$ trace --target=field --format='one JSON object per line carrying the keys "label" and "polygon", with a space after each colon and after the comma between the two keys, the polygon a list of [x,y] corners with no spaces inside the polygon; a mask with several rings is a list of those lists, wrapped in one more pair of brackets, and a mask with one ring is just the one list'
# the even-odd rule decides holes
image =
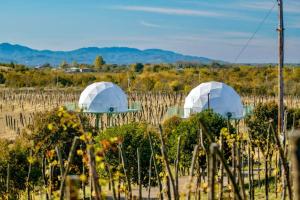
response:
{"label": "field", "polygon": [[[33,123],[33,117],[35,113],[37,113],[51,110],[58,107],[78,102],[81,91],[80,89],[55,89],[41,90],[33,88],[27,89],[0,89],[0,128],[0,138],[13,139],[19,134],[23,128]],[[129,115],[127,120],[141,121],[156,125],[160,124],[166,116],[168,109],[176,106],[183,107],[184,101],[186,94],[182,93],[147,92],[149,93],[141,92],[132,92],[128,94],[129,98],[129,102],[139,102],[141,105],[141,111],[135,115]],[[243,96],[242,98],[244,105],[252,105],[254,106],[259,103],[273,102],[277,100],[276,97],[266,96]],[[299,108],[300,104],[300,98],[293,96],[287,96],[285,99],[285,105],[290,108]],[[122,124],[126,123],[117,117],[115,118],[117,124]],[[103,119],[103,127],[104,129],[107,125],[106,119]],[[92,124],[95,120],[91,117],[90,121]]]}
{"label": "field", "polygon": [[[97,199],[104,195],[109,199],[256,199],[272,199],[293,198],[295,193],[293,164],[290,159],[294,156],[291,150],[293,140],[282,141],[281,137],[289,137],[300,125],[300,99],[295,93],[285,96],[286,113],[285,128],[282,135],[277,134],[277,97],[269,94],[261,95],[246,92],[242,96],[243,104],[254,109],[252,116],[246,120],[230,120],[222,118],[209,110],[184,120],[171,115],[178,112],[183,105],[187,94],[184,90],[174,91],[127,91],[129,104],[137,103],[139,112],[109,116],[105,115],[100,117],[100,130],[96,129],[95,115],[70,112],[61,107],[77,104],[82,87],[57,87],[41,88],[33,87],[23,88],[1,87],[0,92],[0,154],[4,156],[0,160],[0,197],[4,199],[86,199],[90,198]],[[246,91],[242,86],[241,91]]]}

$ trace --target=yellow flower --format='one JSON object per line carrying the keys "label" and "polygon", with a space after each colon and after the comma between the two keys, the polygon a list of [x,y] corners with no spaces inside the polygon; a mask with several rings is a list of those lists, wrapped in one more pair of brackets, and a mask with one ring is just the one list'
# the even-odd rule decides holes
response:
{"label": "yellow flower", "polygon": [[82,156],[83,155],[83,151],[80,149],[78,150],[77,151],[77,155]]}
{"label": "yellow flower", "polygon": [[53,130],[53,124],[49,123],[51,124],[48,124],[48,128],[50,131]]}
{"label": "yellow flower", "polygon": [[105,169],[105,165],[102,161],[102,164],[101,162],[99,166],[100,168],[100,169],[104,170]]}
{"label": "yellow flower", "polygon": [[55,160],[52,162],[52,166],[56,166],[58,164],[57,160]]}
{"label": "yellow flower", "polygon": [[34,157],[30,156],[27,158],[27,159],[30,164],[33,164],[36,160]]}
{"label": "yellow flower", "polygon": [[85,135],[81,135],[80,138],[80,140],[85,141]]}
{"label": "yellow flower", "polygon": [[112,137],[111,139],[110,137],[110,142],[114,143],[114,142],[118,141],[118,137]]}
{"label": "yellow flower", "polygon": [[82,182],[86,182],[87,180],[87,178],[85,174],[81,174],[80,177],[80,181]]}

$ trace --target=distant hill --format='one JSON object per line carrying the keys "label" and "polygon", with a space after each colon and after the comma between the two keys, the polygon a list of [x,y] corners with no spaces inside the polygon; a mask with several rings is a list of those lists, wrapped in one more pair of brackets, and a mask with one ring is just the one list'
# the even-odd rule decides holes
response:
{"label": "distant hill", "polygon": [[153,49],[141,50],[133,48],[123,47],[98,48],[96,47],[81,48],[76,50],[68,51],[61,51],[39,50],[32,49],[24,46],[18,45],[14,45],[7,43],[2,43],[0,46],[0,62],[4,62],[6,63],[11,62],[33,66],[41,65],[47,63],[57,66],[64,60],[70,63],[74,61],[80,63],[84,63],[91,64],[94,60],[97,55],[101,55],[107,63],[112,64],[124,64],[139,63],[173,63],[182,61],[183,62],[196,62],[206,64],[212,63],[214,60],[208,58],[184,55],[170,51],[167,51],[159,49]]}

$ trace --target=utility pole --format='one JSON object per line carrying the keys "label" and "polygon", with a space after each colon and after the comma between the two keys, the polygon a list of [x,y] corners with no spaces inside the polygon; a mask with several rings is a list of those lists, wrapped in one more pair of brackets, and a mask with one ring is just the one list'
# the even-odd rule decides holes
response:
{"label": "utility pole", "polygon": [[[283,13],[283,0],[277,0],[278,4],[279,14],[278,12],[279,23],[278,30],[277,28],[278,34],[279,52],[279,56],[278,75],[278,130],[279,134],[283,133],[283,129],[284,109],[284,97],[283,99],[284,93],[284,85],[283,78],[284,58],[284,32]],[[285,137],[284,140],[286,139]]]}
{"label": "utility pole", "polygon": [[[283,0],[277,0],[278,4],[278,15],[279,23],[277,31],[278,31],[279,55],[278,77],[278,99],[279,103],[278,108],[278,131],[279,135],[283,133],[283,139],[284,153],[286,156],[286,133],[284,133],[283,127],[284,127],[283,123],[284,117],[284,83],[283,79],[284,57],[284,37],[283,6]],[[286,194],[286,190],[288,190],[289,199],[291,200],[293,199],[291,186],[289,180],[289,167],[287,164],[283,164],[287,166],[283,167],[282,172],[287,175],[284,177],[283,175],[282,180],[283,186],[282,199],[285,199]]]}

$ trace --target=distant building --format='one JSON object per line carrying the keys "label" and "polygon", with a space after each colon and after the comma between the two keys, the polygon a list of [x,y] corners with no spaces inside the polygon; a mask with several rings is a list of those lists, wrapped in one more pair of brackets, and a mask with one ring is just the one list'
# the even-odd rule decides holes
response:
{"label": "distant building", "polygon": [[65,69],[65,72],[68,73],[82,73],[95,72],[95,70],[93,69],[87,68],[83,68],[71,67],[73,68],[69,68]]}
{"label": "distant building", "polygon": [[38,65],[33,68],[35,69],[39,69],[37,70],[46,69],[50,69],[53,67],[48,63],[46,63],[42,65]]}
{"label": "distant building", "polygon": [[68,73],[79,73],[80,71],[80,69],[75,67],[71,67],[73,68],[69,68],[65,69],[65,72]]}
{"label": "distant building", "polygon": [[81,74],[82,73],[89,72],[95,72],[95,70],[90,68],[84,68],[80,69]]}

